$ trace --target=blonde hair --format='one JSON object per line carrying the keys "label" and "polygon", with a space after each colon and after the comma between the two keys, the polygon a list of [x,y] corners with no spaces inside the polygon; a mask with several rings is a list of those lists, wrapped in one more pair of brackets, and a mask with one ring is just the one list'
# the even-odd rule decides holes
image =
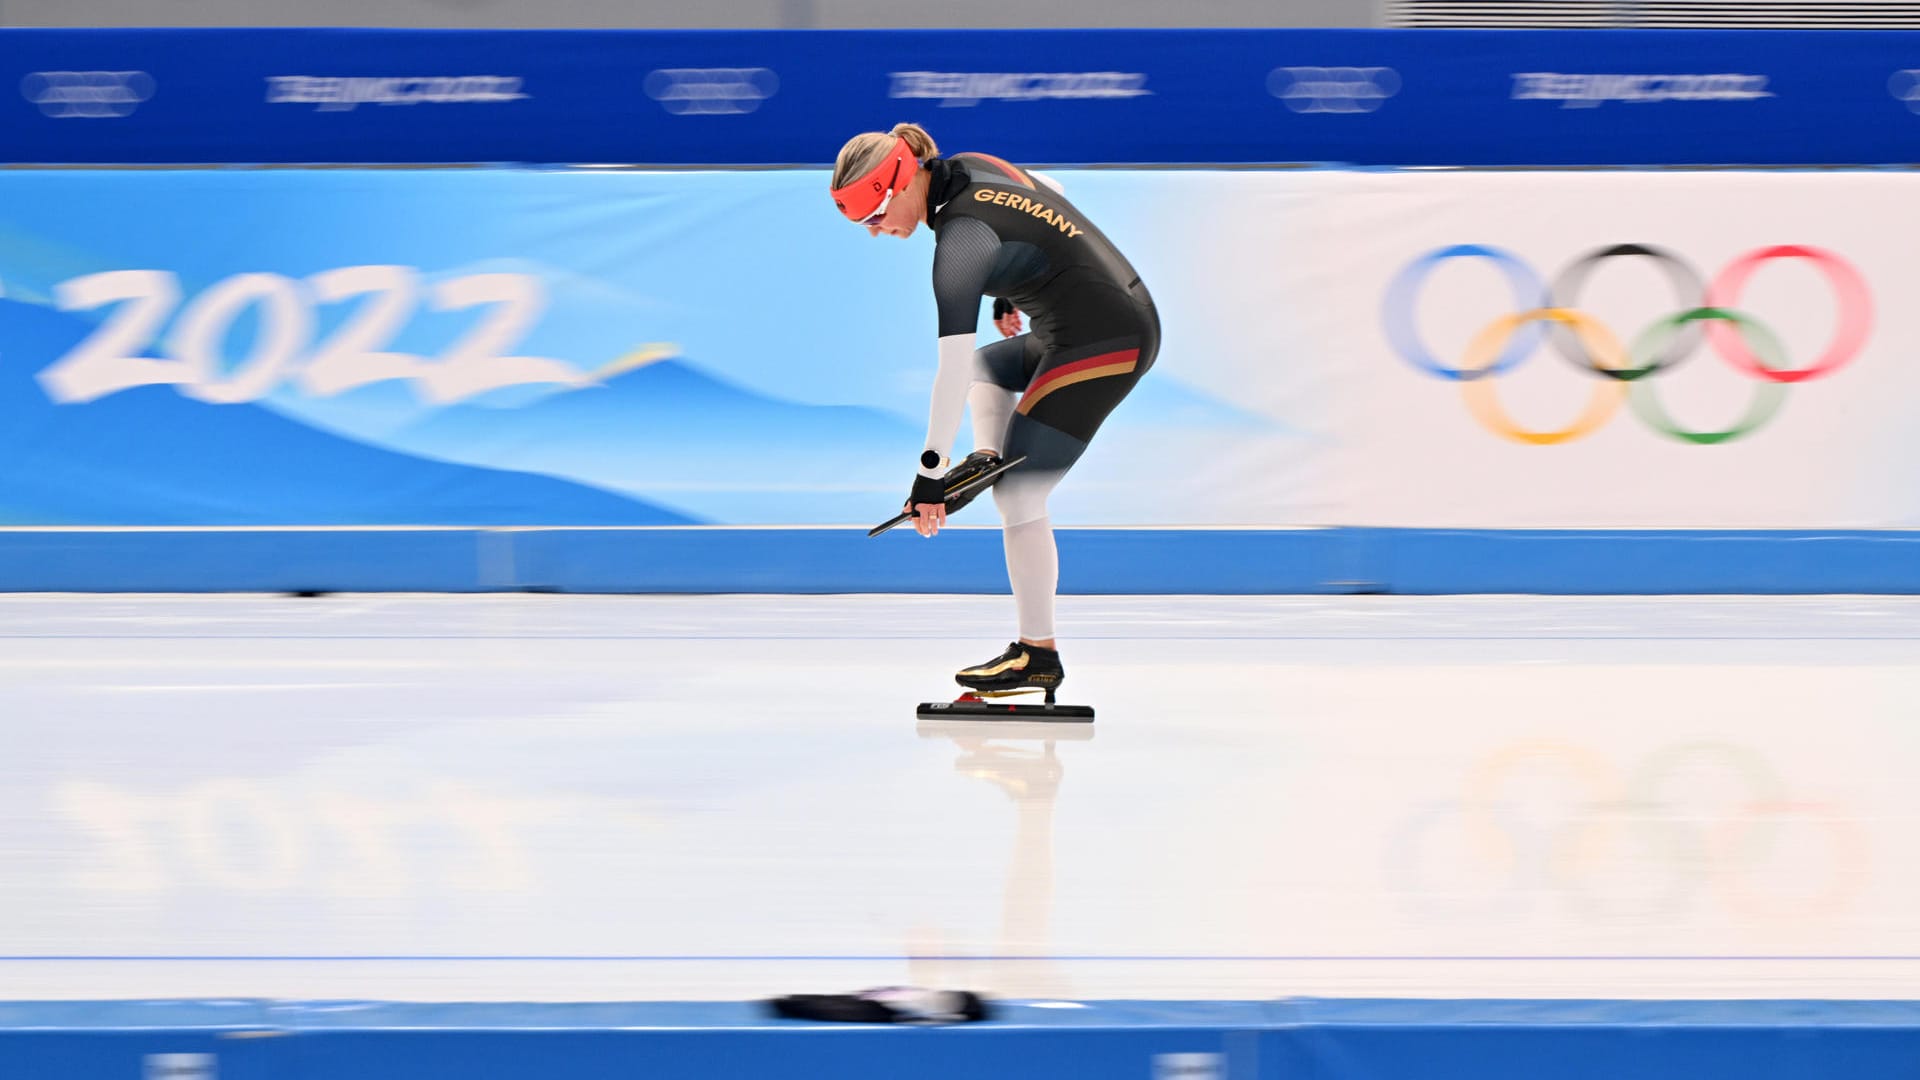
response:
{"label": "blonde hair", "polygon": [[836,189],[876,167],[893,148],[895,139],[904,139],[913,155],[923,162],[938,155],[938,146],[925,129],[915,123],[897,123],[888,133],[870,132],[860,134],[847,141],[837,156],[830,187]]}

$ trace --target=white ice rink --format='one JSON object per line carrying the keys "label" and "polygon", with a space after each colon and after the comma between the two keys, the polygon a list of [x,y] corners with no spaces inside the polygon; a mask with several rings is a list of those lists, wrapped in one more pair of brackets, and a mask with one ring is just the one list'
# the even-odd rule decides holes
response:
{"label": "white ice rink", "polygon": [[720,998],[847,990],[906,980],[1025,996],[1239,998],[1296,995],[1912,997],[1920,967],[1920,600],[1877,598],[1065,598],[1060,605],[1068,699],[1098,706],[1094,726],[916,725],[914,703],[951,696],[950,671],[998,652],[1009,636],[1007,597],[343,597],[0,597],[0,999],[262,996],[454,1000]]}

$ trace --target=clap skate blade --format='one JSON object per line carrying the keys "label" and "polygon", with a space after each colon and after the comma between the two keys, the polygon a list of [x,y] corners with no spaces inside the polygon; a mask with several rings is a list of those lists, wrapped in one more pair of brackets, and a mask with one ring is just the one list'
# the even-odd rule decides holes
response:
{"label": "clap skate blade", "polygon": [[1004,703],[996,699],[1043,691],[1043,688],[1034,687],[1003,691],[968,691],[952,702],[920,703],[916,717],[923,719],[956,719],[1091,722],[1095,716],[1093,708],[1085,705],[1064,705],[1055,703],[1052,688],[1044,688],[1044,703]]}

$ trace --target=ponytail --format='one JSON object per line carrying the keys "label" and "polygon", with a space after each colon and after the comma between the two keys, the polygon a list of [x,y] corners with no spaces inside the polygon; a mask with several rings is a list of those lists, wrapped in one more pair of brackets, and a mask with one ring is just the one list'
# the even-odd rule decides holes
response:
{"label": "ponytail", "polygon": [[904,139],[915,157],[923,161],[938,156],[938,146],[924,127],[908,121],[894,125],[889,135]]}

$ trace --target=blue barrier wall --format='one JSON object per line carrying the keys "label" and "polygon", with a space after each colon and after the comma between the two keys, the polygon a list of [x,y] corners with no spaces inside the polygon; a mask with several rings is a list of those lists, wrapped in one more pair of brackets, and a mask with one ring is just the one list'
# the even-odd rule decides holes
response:
{"label": "blue barrier wall", "polygon": [[[857,529],[669,528],[630,529],[216,530],[0,530],[0,592],[427,591],[886,593],[1005,593],[1007,583],[998,529],[953,528],[929,543],[902,529],[873,540]],[[1638,593],[1920,593],[1920,531],[1459,530],[1329,528],[1266,530],[1060,529],[1061,592],[1069,594]]]}
{"label": "blue barrier wall", "polygon": [[0,1054],[9,1075],[111,1080],[143,1076],[176,1080],[383,1080],[531,1076],[562,1080],[644,1076],[652,1080],[719,1080],[795,1076],[858,1080],[1103,1077],[1167,1080],[1512,1080],[1549,1076],[1566,1080],[1781,1080],[1910,1076],[1920,1069],[1920,1002],[1351,1001],[1298,999],[1289,1001],[1008,1003],[994,1023],[933,1029],[777,1021],[750,1004],[468,1005],[245,1001],[21,1004],[0,1006]]}
{"label": "blue barrier wall", "polygon": [[0,85],[20,86],[20,99],[0,111],[0,161],[29,163],[172,162],[474,162],[823,165],[850,134],[910,118],[937,124],[940,139],[1030,163],[1340,162],[1369,165],[1906,164],[1920,155],[1920,32],[1276,30],[760,31],[17,30],[0,31]]}

